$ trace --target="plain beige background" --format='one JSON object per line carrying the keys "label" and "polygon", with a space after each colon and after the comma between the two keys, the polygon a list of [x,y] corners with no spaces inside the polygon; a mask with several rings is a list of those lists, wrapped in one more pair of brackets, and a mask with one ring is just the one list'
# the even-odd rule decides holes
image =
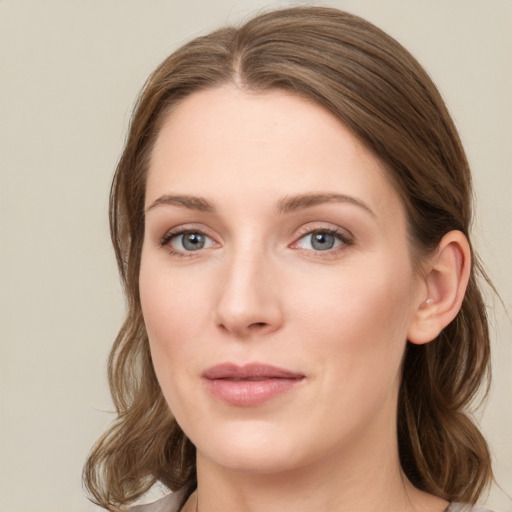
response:
{"label": "plain beige background", "polygon": [[[121,150],[133,102],[147,75],[165,56],[187,39],[244,17],[258,9],[301,2],[210,0],[85,0],[49,1],[0,0],[0,431],[0,512],[81,512],[97,510],[82,496],[80,471],[89,448],[108,423],[110,403],[105,380],[105,359],[122,317],[123,305],[107,228],[107,203],[110,178]],[[508,308],[512,312],[512,279],[510,270],[512,250],[512,0],[335,0],[323,3],[358,13],[385,29],[413,52],[428,70],[443,93],[462,136],[474,173],[477,198],[477,221],[474,229],[478,248]],[[494,453],[497,477],[504,490],[512,495],[512,327],[502,307],[494,299],[494,381],[488,406],[479,417]],[[488,502],[503,512],[512,506],[505,493],[494,487]]]}

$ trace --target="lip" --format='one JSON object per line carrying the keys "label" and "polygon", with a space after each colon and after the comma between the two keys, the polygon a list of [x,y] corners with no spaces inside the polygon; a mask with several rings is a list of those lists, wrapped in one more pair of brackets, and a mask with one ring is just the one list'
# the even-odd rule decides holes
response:
{"label": "lip", "polygon": [[201,375],[209,392],[216,398],[233,406],[246,407],[256,406],[268,401],[292,389],[305,378],[303,374],[267,364],[255,363],[240,366],[233,363],[222,363],[208,369]]}

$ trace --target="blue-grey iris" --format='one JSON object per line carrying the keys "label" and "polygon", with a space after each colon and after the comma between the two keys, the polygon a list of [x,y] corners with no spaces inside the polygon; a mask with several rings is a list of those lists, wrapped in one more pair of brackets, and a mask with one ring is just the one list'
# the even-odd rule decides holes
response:
{"label": "blue-grey iris", "polygon": [[190,232],[192,233],[186,233],[182,235],[182,243],[184,248],[189,251],[193,251],[198,250],[203,248],[205,244],[205,236],[200,233]]}
{"label": "blue-grey iris", "polygon": [[318,232],[311,235],[311,245],[314,250],[327,250],[332,249],[334,245],[336,240],[334,235],[328,233],[322,232]]}

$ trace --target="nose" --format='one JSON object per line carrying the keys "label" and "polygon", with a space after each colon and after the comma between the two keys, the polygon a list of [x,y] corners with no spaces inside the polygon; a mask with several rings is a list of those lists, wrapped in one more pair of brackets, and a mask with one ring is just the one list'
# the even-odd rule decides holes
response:
{"label": "nose", "polygon": [[279,279],[276,279],[276,270],[268,257],[261,252],[257,253],[249,250],[233,255],[229,262],[226,262],[226,267],[220,287],[219,294],[214,310],[214,321],[219,328],[241,338],[246,338],[257,335],[266,335],[276,331],[281,327],[283,320],[282,304],[280,298]]}

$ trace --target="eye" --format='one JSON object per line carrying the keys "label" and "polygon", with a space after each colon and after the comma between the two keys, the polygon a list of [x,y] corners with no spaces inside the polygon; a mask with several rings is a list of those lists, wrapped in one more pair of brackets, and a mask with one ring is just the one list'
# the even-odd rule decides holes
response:
{"label": "eye", "polygon": [[189,231],[171,232],[164,236],[160,243],[162,246],[166,246],[174,253],[194,252],[211,247],[215,244],[212,239],[200,231]]}
{"label": "eye", "polygon": [[327,251],[332,250],[344,245],[351,245],[351,240],[345,235],[335,230],[323,229],[318,229],[310,232],[301,237],[294,245],[304,250],[323,251]]}

